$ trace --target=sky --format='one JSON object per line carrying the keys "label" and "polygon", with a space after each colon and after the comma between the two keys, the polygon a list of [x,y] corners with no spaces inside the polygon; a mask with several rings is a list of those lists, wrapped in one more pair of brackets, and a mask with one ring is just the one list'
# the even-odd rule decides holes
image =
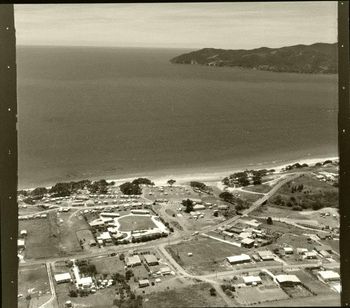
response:
{"label": "sky", "polygon": [[297,2],[213,3],[177,3],[91,4],[31,4],[15,5],[15,18],[17,41],[17,45],[53,45],[78,46],[154,47],[167,48],[202,48],[206,47],[236,49],[247,49],[261,47],[278,47],[319,42],[333,43],[337,41],[337,2]]}

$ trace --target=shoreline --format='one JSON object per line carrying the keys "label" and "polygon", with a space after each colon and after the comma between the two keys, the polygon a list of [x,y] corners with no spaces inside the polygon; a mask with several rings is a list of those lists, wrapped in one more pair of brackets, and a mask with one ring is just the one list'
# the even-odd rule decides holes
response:
{"label": "shoreline", "polygon": [[[117,186],[125,182],[134,180],[135,178],[142,177],[148,178],[158,186],[166,186],[169,179],[175,179],[176,181],[175,185],[184,185],[190,181],[194,180],[212,183],[220,181],[225,177],[233,173],[249,169],[249,170],[266,169],[275,169],[275,173],[280,173],[282,168],[295,163],[314,165],[319,162],[323,162],[327,160],[339,161],[339,156],[328,157],[319,157],[296,159],[282,162],[280,159],[269,163],[256,163],[238,167],[231,168],[228,166],[224,167],[208,168],[215,170],[207,172],[201,172],[197,169],[162,170],[157,172],[146,172],[142,174],[131,174],[126,177],[114,178],[112,176],[102,177],[104,176],[86,178],[92,181],[105,178],[109,182],[114,181]],[[25,190],[29,191],[41,186],[22,188],[18,187],[18,190]],[[53,186],[44,186],[49,189]],[[58,182],[65,182],[63,179]],[[70,182],[72,180],[66,180],[66,182]]]}

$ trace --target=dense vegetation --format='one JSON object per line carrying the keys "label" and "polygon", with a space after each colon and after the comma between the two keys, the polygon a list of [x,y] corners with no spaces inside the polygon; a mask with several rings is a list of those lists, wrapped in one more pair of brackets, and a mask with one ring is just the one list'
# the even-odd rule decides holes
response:
{"label": "dense vegetation", "polygon": [[142,190],[139,184],[137,184],[129,182],[126,182],[122,184],[121,183],[120,188],[121,192],[126,195],[138,195],[142,194]]}
{"label": "dense vegetation", "polygon": [[232,204],[235,205],[235,209],[236,211],[240,211],[244,209],[248,208],[249,204],[241,199],[234,196],[232,193],[225,191],[220,194],[219,197],[224,201]]}
{"label": "dense vegetation", "polygon": [[192,200],[188,199],[185,200],[184,201],[183,199],[182,204],[185,208],[185,210],[183,210],[187,213],[191,213],[189,212],[193,211],[194,204]]}
{"label": "dense vegetation", "polygon": [[[279,194],[272,198],[271,203],[276,205],[290,208],[297,211],[300,211],[304,209],[309,210],[318,210],[325,207],[338,207],[339,198],[337,189],[329,184],[323,183],[307,178],[308,184],[303,184],[301,181],[296,183],[291,184],[289,183],[285,185],[282,188]],[[316,186],[321,185],[323,186]]]}
{"label": "dense vegetation", "polygon": [[153,186],[154,184],[155,183],[150,180],[146,178],[139,178],[134,180],[133,180],[132,184],[141,185],[151,185]]}
{"label": "dense vegetation", "polygon": [[228,177],[225,177],[222,181],[224,185],[228,186],[232,186],[236,185],[241,186],[247,186],[251,184],[256,185],[262,184],[262,177],[266,175],[266,174],[270,172],[271,173],[275,171],[274,169],[269,170],[265,169],[260,169],[262,170],[246,170],[241,172],[237,172],[232,174]]}
{"label": "dense vegetation", "polygon": [[191,180],[190,185],[193,189],[196,189],[202,192],[209,193],[211,193],[211,188],[204,184],[204,183],[196,181],[192,181]]}
{"label": "dense vegetation", "polygon": [[265,47],[249,50],[227,50],[223,49],[207,48],[180,55],[170,60],[171,63],[184,64],[196,64],[212,66],[219,66],[240,67],[279,72],[314,73],[337,73],[337,48],[338,44],[317,43],[310,45],[298,45],[279,48],[269,48]]}

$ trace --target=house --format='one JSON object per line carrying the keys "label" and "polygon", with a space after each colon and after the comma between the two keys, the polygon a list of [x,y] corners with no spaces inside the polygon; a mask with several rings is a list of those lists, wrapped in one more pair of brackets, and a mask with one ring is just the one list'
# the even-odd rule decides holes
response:
{"label": "house", "polygon": [[325,250],[321,250],[320,252],[319,250],[319,254],[323,257],[326,258],[330,258],[331,257],[330,253]]}
{"label": "house", "polygon": [[260,226],[262,224],[255,219],[251,219],[253,220],[242,220],[242,223],[249,225],[255,228]]}
{"label": "house", "polygon": [[283,250],[284,248],[284,253],[287,254],[293,254],[293,248],[291,247],[284,247]]}
{"label": "house", "polygon": [[62,283],[70,282],[71,281],[71,277],[70,273],[66,272],[67,273],[56,274],[55,273],[54,278],[57,284]]}
{"label": "house", "polygon": [[99,229],[104,228],[105,224],[103,220],[99,219],[98,219],[91,221],[89,224],[91,228],[94,228]]}
{"label": "house", "polygon": [[141,261],[139,256],[138,255],[134,255],[134,256],[127,257],[126,259],[126,263],[127,267],[134,267],[140,265],[141,265]]}
{"label": "house", "polygon": [[308,253],[308,249],[306,248],[297,248],[297,254],[300,255],[304,255],[307,251]]}
{"label": "house", "polygon": [[109,212],[111,213],[107,212],[104,212],[99,215],[102,217],[113,217],[111,218],[116,217],[120,217],[120,214],[119,213]]}
{"label": "house", "polygon": [[18,239],[17,241],[17,245],[18,249],[24,249],[25,247],[25,240],[23,239]]}
{"label": "house", "polygon": [[243,280],[246,285],[254,285],[261,284],[262,282],[260,277],[258,276],[242,276]]}
{"label": "house", "polygon": [[170,275],[171,273],[171,269],[168,267],[162,267],[161,269],[160,267],[160,272],[163,276],[166,275]]}
{"label": "house", "polygon": [[264,261],[274,260],[275,257],[274,256],[272,252],[268,250],[264,250],[266,251],[258,251],[258,254],[260,258]]}
{"label": "house", "polygon": [[226,231],[222,231],[222,234],[227,236],[232,237],[234,236],[234,233]]}
{"label": "house", "polygon": [[243,238],[245,239],[242,239],[241,243],[242,247],[248,248],[252,248],[253,247],[255,242],[254,239],[247,238]]}
{"label": "house", "polygon": [[228,205],[218,205],[218,210],[224,210],[228,209]]}
{"label": "house", "polygon": [[203,205],[201,204],[197,204],[193,206],[193,210],[195,211],[200,210],[204,210],[207,208]]}
{"label": "house", "polygon": [[27,230],[21,230],[20,235],[23,237],[27,236]]}
{"label": "house", "polygon": [[310,251],[312,252],[305,252],[303,256],[304,259],[317,259],[317,253],[314,251]]}
{"label": "house", "polygon": [[250,262],[251,260],[250,256],[245,254],[241,254],[241,255],[232,256],[228,257],[226,257],[227,260],[231,265],[243,263]]}
{"label": "house", "polygon": [[231,232],[238,234],[239,234],[244,230],[241,228],[237,227],[233,226],[235,227],[232,227],[228,230]]}
{"label": "house", "polygon": [[93,239],[92,238],[89,242],[89,246],[92,247],[97,245],[96,241]]}
{"label": "house", "polygon": [[149,210],[139,209],[134,209],[130,211],[132,212],[130,213],[135,214],[145,214],[143,215],[147,214],[150,214],[150,211]]}
{"label": "house", "polygon": [[242,232],[237,236],[242,239],[251,237],[251,233],[249,232]]}
{"label": "house", "polygon": [[139,286],[140,288],[149,286],[150,284],[149,280],[147,279],[141,279],[143,280],[139,280]]}
{"label": "house", "polygon": [[112,243],[112,239],[109,233],[110,232],[102,232],[97,238],[97,240],[102,240],[104,244],[105,243]]}
{"label": "house", "polygon": [[92,278],[90,277],[84,277],[80,278],[80,279],[78,283],[78,286],[83,288],[86,289],[91,287],[93,283]]}
{"label": "house", "polygon": [[299,279],[296,275],[292,275],[280,274],[282,275],[277,275],[275,276],[275,280],[282,286],[293,286],[301,283]]}
{"label": "house", "polygon": [[144,255],[145,260],[147,264],[147,265],[152,266],[157,265],[159,264],[158,260],[155,255],[151,254],[147,255]]}
{"label": "house", "polygon": [[321,280],[325,282],[338,281],[340,281],[340,275],[336,272],[330,270],[327,270],[323,271],[319,271],[317,274],[317,275],[319,278]]}

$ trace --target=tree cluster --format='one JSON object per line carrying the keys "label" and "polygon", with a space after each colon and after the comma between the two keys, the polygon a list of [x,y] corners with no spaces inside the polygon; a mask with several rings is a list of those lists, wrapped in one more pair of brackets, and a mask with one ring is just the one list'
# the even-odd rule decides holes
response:
{"label": "tree cluster", "polygon": [[128,182],[124,182],[126,183],[121,184],[119,188],[120,188],[121,192],[126,195],[138,195],[142,194],[142,190],[139,184]]}
{"label": "tree cluster", "polygon": [[192,200],[188,199],[185,200],[184,201],[183,199],[182,204],[185,208],[185,210],[183,210],[187,213],[191,213],[189,212],[193,211],[193,209],[194,205]]}
{"label": "tree cluster", "polygon": [[152,185],[153,187],[154,183],[154,181],[153,183],[150,179],[144,178],[138,178],[134,180],[133,180],[132,184],[139,185]]}

